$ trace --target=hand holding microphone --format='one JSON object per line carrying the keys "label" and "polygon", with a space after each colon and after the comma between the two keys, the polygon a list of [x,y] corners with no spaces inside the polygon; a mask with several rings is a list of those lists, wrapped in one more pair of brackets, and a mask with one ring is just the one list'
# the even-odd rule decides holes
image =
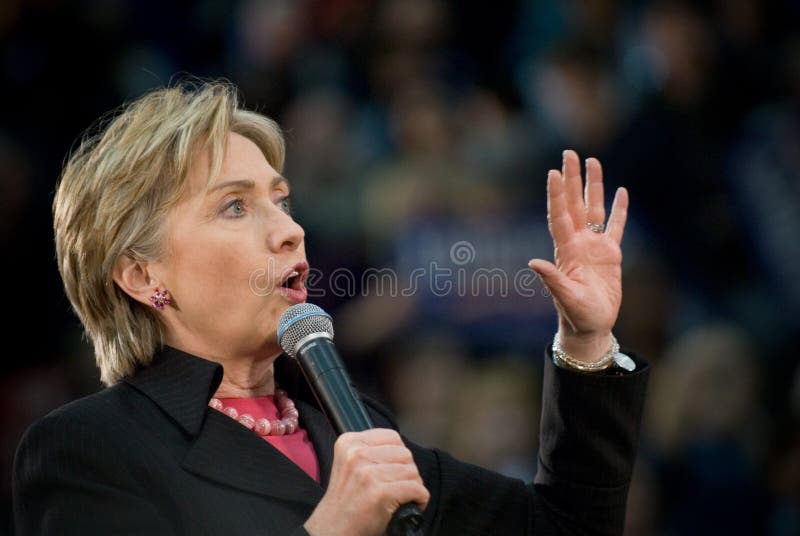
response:
{"label": "hand holding microphone", "polygon": [[333,466],[328,490],[306,524],[306,529],[314,536],[324,534],[381,534],[386,526],[389,536],[415,536],[421,533],[422,517],[418,505],[425,509],[429,496],[410,453],[395,430],[375,429],[363,405],[352,388],[350,378],[332,342],[333,330],[331,317],[320,308],[312,304],[302,303],[290,307],[281,317],[278,324],[278,339],[285,353],[297,359],[306,378],[339,437],[335,443]]}

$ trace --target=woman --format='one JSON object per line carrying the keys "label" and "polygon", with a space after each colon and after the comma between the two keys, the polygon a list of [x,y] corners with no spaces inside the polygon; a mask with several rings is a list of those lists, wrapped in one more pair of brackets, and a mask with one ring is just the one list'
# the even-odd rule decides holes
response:
{"label": "woman", "polygon": [[306,300],[304,231],[289,215],[289,183],[279,174],[285,151],[279,128],[266,117],[239,109],[233,88],[218,82],[153,91],[125,108],[95,136],[87,138],[66,164],[54,201],[54,222],[58,261],[67,295],[93,343],[105,390],[56,410],[30,428],[18,448],[13,481],[15,521],[20,534],[268,534],[381,535],[397,505],[415,501],[424,512],[426,534],[480,534],[621,533],[647,372],[641,363],[632,374],[613,365],[620,355],[611,334],[621,301],[620,242],[626,218],[627,193],[618,190],[605,232],[601,167],[595,159],[588,160],[584,197],[577,154],[566,151],[563,170],[548,174],[549,224],[556,248],[556,265],[538,258],[530,263],[553,293],[559,314],[559,336],[546,357],[539,468],[535,484],[527,484],[466,464],[402,439],[386,409],[366,401],[377,430],[335,436],[293,363],[283,356],[275,336],[278,318],[289,305]]}

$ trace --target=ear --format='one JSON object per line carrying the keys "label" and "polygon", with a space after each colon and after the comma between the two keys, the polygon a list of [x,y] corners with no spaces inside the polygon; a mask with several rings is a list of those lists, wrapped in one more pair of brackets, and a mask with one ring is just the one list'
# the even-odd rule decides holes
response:
{"label": "ear", "polygon": [[114,266],[112,276],[115,283],[127,294],[132,298],[146,305],[150,305],[150,297],[154,294],[157,289],[162,288],[161,283],[151,272],[149,263],[135,258],[129,255],[120,255],[117,259]]}

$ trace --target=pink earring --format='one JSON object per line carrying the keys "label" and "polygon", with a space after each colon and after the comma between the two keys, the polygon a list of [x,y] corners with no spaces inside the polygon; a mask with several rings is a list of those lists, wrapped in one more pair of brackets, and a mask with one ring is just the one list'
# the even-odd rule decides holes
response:
{"label": "pink earring", "polygon": [[158,289],[156,289],[154,294],[150,298],[153,307],[159,310],[163,310],[165,306],[170,304],[171,300],[169,296],[169,293],[166,289],[162,291]]}

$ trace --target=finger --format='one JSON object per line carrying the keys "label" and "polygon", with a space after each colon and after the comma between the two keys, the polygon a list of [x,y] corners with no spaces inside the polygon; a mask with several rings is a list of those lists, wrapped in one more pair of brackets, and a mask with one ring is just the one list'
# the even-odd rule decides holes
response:
{"label": "finger", "polygon": [[612,206],[611,212],[605,233],[620,245],[625,225],[626,224],[629,201],[628,191],[623,187],[617,188],[617,191]]}
{"label": "finger", "polygon": [[579,230],[585,226],[586,220],[586,207],[584,202],[580,164],[578,156],[576,152],[572,150],[566,150],[563,154],[563,174],[566,193],[566,199],[567,207],[574,225],[574,229]]}
{"label": "finger", "polygon": [[587,221],[591,223],[600,224],[605,222],[603,175],[601,163],[595,158],[588,158],[586,161],[586,169],[585,202],[587,209]]}
{"label": "finger", "polygon": [[548,210],[548,226],[556,247],[560,244],[566,243],[574,231],[574,224],[567,210],[566,203],[566,196],[563,181],[558,170],[550,170],[548,173],[547,190]]}
{"label": "finger", "polygon": [[566,296],[569,292],[569,285],[570,281],[568,277],[563,273],[551,262],[541,259],[532,259],[527,265],[536,272],[550,291],[554,298],[560,299]]}
{"label": "finger", "polygon": [[341,444],[345,447],[353,445],[364,445],[368,446],[385,445],[403,445],[402,439],[398,433],[394,430],[382,428],[377,428],[359,432],[350,432],[340,435],[335,444]]}
{"label": "finger", "polygon": [[406,480],[386,484],[387,488],[386,495],[392,499],[392,512],[404,504],[413,502],[417,504],[420,510],[424,511],[430,499],[430,494],[426,487],[420,482]]}
{"label": "finger", "polygon": [[[402,483],[418,485],[424,490],[424,483],[419,473],[417,466],[413,464],[397,464],[388,463],[384,464],[373,464],[361,465],[354,469],[353,476],[358,485],[364,488],[380,489],[385,492],[391,484]],[[416,498],[406,498],[404,502],[418,499]],[[391,497],[391,494],[384,494]]]}
{"label": "finger", "polygon": [[364,481],[381,482],[386,483],[407,481],[423,484],[423,482],[416,465],[411,464],[393,463],[388,463],[384,464],[375,464],[362,468]]}
{"label": "finger", "polygon": [[389,515],[402,504],[417,502],[423,510],[430,497],[429,493],[415,466],[410,467],[404,464],[387,464],[383,465],[363,465],[356,469],[352,475],[353,482],[363,493],[362,497],[365,502],[383,506]]}
{"label": "finger", "polygon": [[391,463],[396,464],[404,464],[413,465],[413,457],[410,451],[405,446],[391,445],[379,445],[365,448],[363,453],[364,459],[368,460],[374,463],[387,464]]}

